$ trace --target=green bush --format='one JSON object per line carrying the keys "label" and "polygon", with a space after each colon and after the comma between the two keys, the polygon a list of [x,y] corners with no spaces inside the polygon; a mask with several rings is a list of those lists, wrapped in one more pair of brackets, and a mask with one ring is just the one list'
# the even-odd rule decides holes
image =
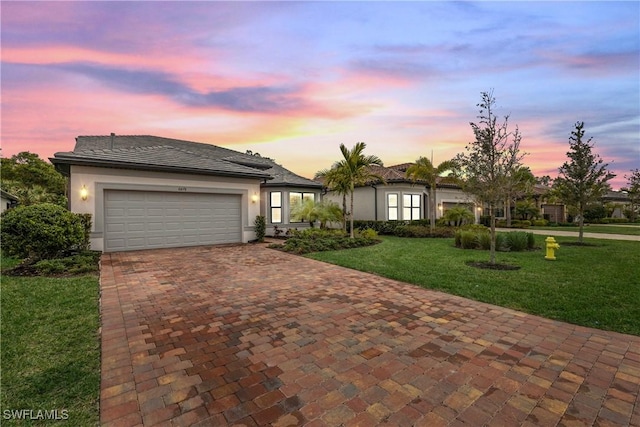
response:
{"label": "green bush", "polygon": [[399,226],[403,226],[408,225],[408,221],[371,221],[355,220],[354,223],[354,229],[356,230],[373,229],[381,235],[395,235],[395,229]]}
{"label": "green bush", "polygon": [[[473,249],[490,250],[491,238],[490,234],[486,228],[481,226],[462,228],[456,231],[454,238],[455,246],[464,249]],[[522,251],[535,248],[535,236],[531,233],[517,231],[506,233],[496,233],[496,251]]]}
{"label": "green bush", "polygon": [[491,237],[490,233],[480,233],[477,235],[478,245],[479,249],[484,250],[490,250],[491,241]]}
{"label": "green bush", "polygon": [[92,214],[86,213],[82,214],[75,214],[80,220],[82,224],[84,236],[83,237],[83,242],[80,249],[85,250],[90,250],[90,237],[92,225]]}
{"label": "green bush", "polygon": [[367,239],[377,239],[378,235],[378,234],[375,230],[368,228],[367,228],[363,230],[358,230],[356,233],[356,237],[359,237]]}
{"label": "green bush", "polygon": [[261,215],[257,215],[254,221],[254,228],[256,236],[256,240],[260,242],[263,242],[266,234],[266,222],[265,217]]}
{"label": "green bush", "polygon": [[81,220],[78,216],[59,206],[48,203],[29,206],[21,206],[5,211],[2,215],[1,228],[2,246],[7,255],[19,257],[23,259],[28,258],[36,260],[56,258],[66,251],[81,249],[85,241],[85,228]]}
{"label": "green bush", "polygon": [[495,245],[496,251],[509,251],[509,248],[507,243],[506,234],[504,233],[496,233],[496,238]]}
{"label": "green bush", "polygon": [[311,230],[318,230],[320,229],[307,229],[309,230],[297,231],[283,244],[273,244],[268,247],[273,248],[280,249],[284,251],[299,254],[307,254],[305,253],[353,248],[367,246],[375,244],[379,242],[379,240],[363,237],[350,238],[346,236],[339,230],[320,230],[322,231],[329,231],[329,233],[316,232]]}
{"label": "green bush", "polygon": [[530,233],[514,231],[515,232],[510,232],[506,234],[506,244],[509,250],[518,252],[528,249],[528,235]]}
{"label": "green bush", "polygon": [[478,247],[478,233],[474,232],[475,231],[460,230],[460,247],[463,249],[474,249]]}
{"label": "green bush", "polygon": [[544,219],[537,219],[539,220],[534,220],[532,225],[535,226],[539,227],[543,226],[547,226],[549,223],[549,221]]}
{"label": "green bush", "polygon": [[422,238],[450,238],[456,234],[453,228],[440,226],[435,228],[433,232],[431,232],[430,227],[426,226],[410,225],[402,225],[396,227],[394,234],[399,237]]}

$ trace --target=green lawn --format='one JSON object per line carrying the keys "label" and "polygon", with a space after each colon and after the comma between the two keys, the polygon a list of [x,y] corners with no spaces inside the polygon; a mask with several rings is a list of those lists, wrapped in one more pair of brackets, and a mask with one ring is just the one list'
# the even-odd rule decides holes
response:
{"label": "green lawn", "polygon": [[[70,278],[14,277],[3,275],[1,279],[1,365],[2,371],[0,405],[2,409],[2,425],[43,425],[60,424],[80,426],[97,425],[99,420],[98,406],[100,377],[99,318],[98,298],[99,294],[98,277],[86,276]],[[59,418],[69,417],[62,421],[24,421],[6,420],[6,410],[33,410],[32,416],[37,417],[37,411],[56,411]]]}
{"label": "green lawn", "polygon": [[[598,246],[569,246],[564,243],[575,242],[575,237],[557,237],[560,246],[556,261],[545,261],[543,249],[531,252],[497,253],[498,262],[518,265],[522,269],[514,271],[482,270],[465,265],[465,261],[487,261],[490,255],[485,251],[456,249],[453,245],[453,239],[415,239],[392,237],[384,237],[381,244],[369,247],[339,251],[312,253],[307,257],[379,275],[433,289],[550,318],[586,326],[640,335],[640,246],[638,242],[584,239]],[[536,236],[536,243],[542,248],[544,236]]]}
{"label": "green lawn", "polygon": [[[625,226],[611,225],[590,224],[584,226],[584,232],[593,233],[617,234],[636,235],[640,235],[640,225]],[[579,227],[559,227],[550,227],[529,227],[534,230],[554,230],[579,232]]]}

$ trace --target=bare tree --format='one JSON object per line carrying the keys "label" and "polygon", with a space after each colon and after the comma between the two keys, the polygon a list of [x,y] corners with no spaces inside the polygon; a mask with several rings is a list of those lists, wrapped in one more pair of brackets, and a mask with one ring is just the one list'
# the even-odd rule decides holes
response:
{"label": "bare tree", "polygon": [[610,187],[607,182],[616,176],[607,170],[608,165],[596,154],[592,153],[593,144],[591,139],[583,141],[584,133],[584,122],[577,122],[569,140],[570,149],[567,153],[569,160],[559,168],[560,175],[554,180],[554,188],[565,203],[573,206],[577,209],[579,218],[579,242],[583,243],[584,212],[589,203],[599,201]]}
{"label": "bare tree", "polygon": [[477,105],[479,109],[479,123],[469,122],[474,132],[475,140],[466,146],[466,153],[457,155],[457,160],[463,172],[463,190],[473,195],[480,201],[489,205],[491,235],[490,256],[490,263],[495,264],[496,235],[495,228],[495,213],[497,205],[509,196],[509,190],[512,186],[511,180],[515,173],[521,165],[521,161],[525,154],[520,154],[521,135],[517,127],[513,132],[508,130],[509,115],[505,116],[501,124],[497,124],[497,117],[494,111],[495,103],[493,91],[481,92],[481,102]]}

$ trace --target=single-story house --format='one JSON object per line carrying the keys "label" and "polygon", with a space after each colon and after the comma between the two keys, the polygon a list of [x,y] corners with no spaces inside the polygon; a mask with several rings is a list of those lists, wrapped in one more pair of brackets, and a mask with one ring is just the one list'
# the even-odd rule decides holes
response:
{"label": "single-story house", "polygon": [[293,173],[271,159],[247,152],[243,153],[209,144],[152,136],[127,136],[111,134],[106,136],[77,136],[74,151],[55,153],[51,161],[58,171],[69,177],[69,209],[77,213],[88,213],[92,215],[91,249],[108,252],[158,248],[246,242],[255,239],[254,222],[257,215],[266,216],[268,230],[277,225],[283,229],[308,226],[290,217],[291,206],[304,199],[320,200],[322,185]]}
{"label": "single-story house", "polygon": [[2,190],[0,190],[0,213],[1,213],[8,209],[17,205],[18,203],[18,198]]}
{"label": "single-story house", "polygon": [[[380,166],[371,166],[369,171],[384,178],[384,184],[379,181],[371,181],[365,185],[356,187],[354,193],[354,220],[362,220],[386,221],[391,220],[416,220],[429,218],[430,186],[426,181],[413,181],[406,177],[406,170],[412,163],[405,163],[388,167]],[[478,222],[481,212],[468,194],[464,193],[458,185],[442,182],[438,182],[436,189],[436,218],[442,217],[447,210],[457,206],[464,206],[473,212]],[[342,205],[342,196],[329,190],[324,196],[325,200],[330,200]]]}

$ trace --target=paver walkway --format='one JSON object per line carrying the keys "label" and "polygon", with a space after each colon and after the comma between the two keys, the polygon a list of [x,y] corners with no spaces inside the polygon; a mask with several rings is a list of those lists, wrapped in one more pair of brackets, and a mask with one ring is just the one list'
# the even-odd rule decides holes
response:
{"label": "paver walkway", "polygon": [[640,337],[605,332],[546,319],[271,250],[259,245],[239,245],[103,254],[101,280],[102,349],[101,424],[108,426],[185,426],[270,425],[277,426],[514,426],[607,426],[640,425]]}

